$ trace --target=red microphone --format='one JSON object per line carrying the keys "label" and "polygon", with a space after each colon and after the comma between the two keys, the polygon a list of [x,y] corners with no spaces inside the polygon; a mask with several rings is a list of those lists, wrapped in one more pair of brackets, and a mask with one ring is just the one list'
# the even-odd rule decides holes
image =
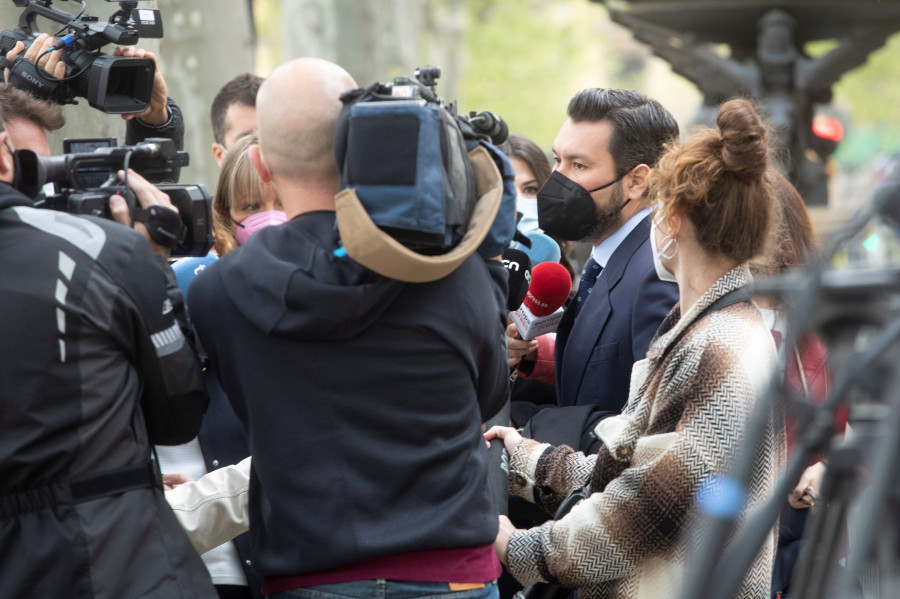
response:
{"label": "red microphone", "polygon": [[562,307],[569,295],[572,285],[572,280],[567,270],[560,263],[547,261],[534,266],[531,274],[532,278],[525,298],[520,308],[510,314],[523,340],[530,340],[540,335],[555,331],[564,311]]}

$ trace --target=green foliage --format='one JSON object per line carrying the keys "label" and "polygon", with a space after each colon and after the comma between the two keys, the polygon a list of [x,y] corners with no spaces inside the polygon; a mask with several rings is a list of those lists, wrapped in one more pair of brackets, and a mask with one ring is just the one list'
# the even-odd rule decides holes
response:
{"label": "green foliage", "polygon": [[256,69],[258,74],[267,74],[282,62],[281,41],[282,33],[281,29],[282,23],[282,4],[280,0],[254,0],[253,10],[257,37],[257,64]]}
{"label": "green foliage", "polygon": [[883,153],[900,153],[900,112],[897,108],[900,103],[900,34],[896,34],[890,38],[885,46],[871,55],[867,63],[844,76],[835,87],[834,104],[849,116],[849,121],[844,123],[846,135],[835,156],[839,163],[846,166],[858,166]]}
{"label": "green foliage", "polygon": [[666,63],[651,56],[648,48],[635,41],[628,30],[611,22],[603,5],[585,0],[472,0],[467,2],[468,22],[463,42],[464,58],[459,96],[461,108],[465,110],[489,110],[503,116],[512,131],[530,137],[548,152],[566,114],[567,103],[575,92],[588,87],[615,87],[639,90],[662,101],[680,121],[691,122],[701,97],[694,87],[671,72]]}
{"label": "green foliage", "polygon": [[469,23],[464,41],[465,61],[460,90],[460,107],[464,110],[489,110],[502,116],[508,122],[511,131],[528,136],[548,149],[565,117],[565,109],[572,94],[585,85],[578,85],[579,75],[590,70],[586,49],[597,34],[591,31],[591,21],[573,17],[583,14],[603,17],[604,10],[580,0],[478,0],[467,4]]}

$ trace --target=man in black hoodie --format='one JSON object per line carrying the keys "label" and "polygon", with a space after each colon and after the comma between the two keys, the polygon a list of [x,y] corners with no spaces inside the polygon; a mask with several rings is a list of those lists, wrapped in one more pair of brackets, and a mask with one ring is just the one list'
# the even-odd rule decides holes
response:
{"label": "man in black hoodie", "polygon": [[409,596],[465,592],[468,596],[497,596],[494,580],[501,571],[490,550],[497,531],[496,511],[488,488],[486,452],[479,425],[497,412],[506,400],[508,371],[504,346],[506,274],[499,262],[472,255],[448,276],[430,283],[405,283],[378,275],[341,254],[333,198],[340,185],[332,141],[341,106],[340,94],[357,86],[339,66],[319,59],[299,59],[281,66],[264,82],[257,99],[260,144],[249,153],[263,181],[274,185],[290,222],[262,230],[194,279],[188,304],[202,342],[226,392],[247,427],[253,459],[250,492],[250,521],[254,569],[265,577],[264,591],[275,596],[292,589],[311,588],[358,597],[376,592]]}

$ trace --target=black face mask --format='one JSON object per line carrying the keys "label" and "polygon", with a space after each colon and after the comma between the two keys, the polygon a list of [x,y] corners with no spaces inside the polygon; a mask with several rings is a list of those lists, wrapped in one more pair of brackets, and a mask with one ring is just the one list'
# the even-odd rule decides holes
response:
{"label": "black face mask", "polygon": [[[590,191],[555,170],[540,189],[537,195],[539,227],[545,232],[564,240],[579,241],[592,234],[600,223],[597,207],[590,194],[608,187],[620,181],[624,175],[618,177],[611,182]],[[616,210],[617,214],[629,202],[627,201]]]}

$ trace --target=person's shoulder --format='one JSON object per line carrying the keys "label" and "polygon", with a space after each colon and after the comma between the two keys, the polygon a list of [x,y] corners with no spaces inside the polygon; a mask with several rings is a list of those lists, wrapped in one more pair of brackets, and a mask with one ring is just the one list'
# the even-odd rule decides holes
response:
{"label": "person's shoulder", "polygon": [[705,337],[709,345],[723,352],[736,354],[765,362],[767,357],[774,360],[777,352],[773,337],[756,305],[749,301],[739,301],[713,311],[703,316],[698,322],[702,325],[696,328],[696,334]]}
{"label": "person's shoulder", "polygon": [[21,206],[14,209],[19,221],[47,235],[54,237],[79,250],[95,261],[101,261],[101,256],[134,251],[134,247],[144,244],[149,254],[149,245],[140,234],[111,220],[85,215],[76,215],[58,211]]}
{"label": "person's shoulder", "polygon": [[630,258],[621,285],[622,289],[633,294],[636,307],[645,306],[650,301],[654,302],[658,301],[666,305],[666,312],[678,299],[679,293],[677,284],[661,280],[657,273],[652,254],[652,249],[648,240],[640,246]]}

